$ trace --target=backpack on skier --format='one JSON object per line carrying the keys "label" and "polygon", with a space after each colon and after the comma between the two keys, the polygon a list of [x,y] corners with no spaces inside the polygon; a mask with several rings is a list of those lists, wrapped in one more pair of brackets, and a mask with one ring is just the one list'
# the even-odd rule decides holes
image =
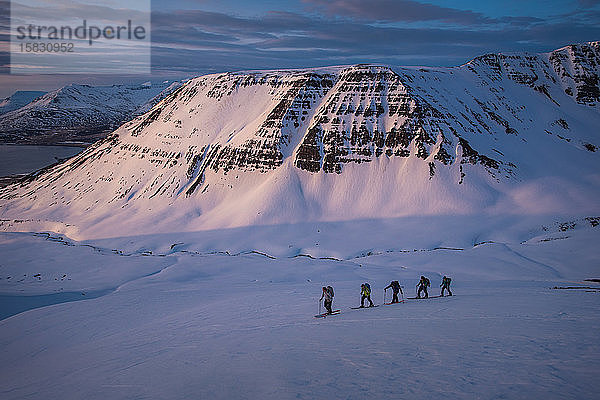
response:
{"label": "backpack on skier", "polygon": [[399,292],[400,286],[400,285],[398,281],[392,281],[391,284],[393,290],[397,292],[398,290]]}
{"label": "backpack on skier", "polygon": [[330,295],[332,299],[334,296],[334,290],[332,286],[327,286],[327,291]]}
{"label": "backpack on skier", "polygon": [[423,284],[424,287],[426,288],[430,286],[430,280],[428,278],[424,277]]}

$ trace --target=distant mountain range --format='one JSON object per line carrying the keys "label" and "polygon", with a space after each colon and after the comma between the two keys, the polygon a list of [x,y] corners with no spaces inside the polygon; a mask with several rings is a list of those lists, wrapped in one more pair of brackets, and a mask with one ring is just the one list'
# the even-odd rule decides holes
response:
{"label": "distant mountain range", "polygon": [[[495,215],[591,215],[599,212],[600,180],[600,137],[600,42],[568,46],[545,54],[488,54],[455,68],[396,68],[369,64],[312,69],[226,73],[193,78],[157,103],[150,111],[126,123],[81,154],[32,178],[0,190],[0,218],[39,221],[22,229],[60,228],[78,238],[219,228],[259,224],[432,215],[478,214]],[[58,119],[61,104],[80,104],[75,99],[94,98],[95,108],[107,103],[116,115],[119,109],[115,94],[101,97],[96,89],[74,86],[62,91],[73,94],[65,98],[51,93],[30,104],[39,114],[22,109],[6,116],[28,115],[29,126],[44,122],[44,106],[58,100],[52,115]],[[72,118],[82,127],[83,117]]]}
{"label": "distant mountain range", "polygon": [[147,111],[161,99],[180,86],[182,82],[165,82],[154,84],[149,82],[141,85],[128,85],[96,86],[72,84],[48,93],[40,92],[17,92],[12,96],[4,100],[2,104],[6,103],[5,112],[0,115],[0,142],[11,143],[52,144],[71,141],[78,142],[92,142],[104,136],[125,122]]}
{"label": "distant mountain range", "polygon": [[17,91],[10,96],[0,100],[0,115],[16,110],[26,105],[31,102],[35,99],[46,94],[48,92],[38,91]]}

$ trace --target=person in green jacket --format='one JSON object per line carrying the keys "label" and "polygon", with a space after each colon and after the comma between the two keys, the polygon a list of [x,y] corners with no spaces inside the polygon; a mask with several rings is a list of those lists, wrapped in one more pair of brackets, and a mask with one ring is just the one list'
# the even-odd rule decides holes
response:
{"label": "person in green jacket", "polygon": [[369,307],[373,307],[374,305],[370,297],[371,291],[369,283],[365,283],[361,285],[361,308],[364,307],[364,300],[367,298],[370,304]]}

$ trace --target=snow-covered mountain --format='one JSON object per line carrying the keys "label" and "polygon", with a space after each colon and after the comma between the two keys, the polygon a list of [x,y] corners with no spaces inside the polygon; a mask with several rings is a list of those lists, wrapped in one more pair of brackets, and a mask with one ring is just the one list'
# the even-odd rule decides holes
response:
{"label": "snow-covered mountain", "polygon": [[79,141],[92,141],[107,134],[123,123],[145,112],[165,96],[182,84],[178,82],[165,82],[154,84],[149,82],[139,85],[92,86],[88,85],[72,84],[42,95],[10,112],[0,116],[0,141],[7,142],[42,143],[53,143],[70,140]]}
{"label": "snow-covered mountain", "polygon": [[42,96],[46,94],[46,92],[40,91],[17,91],[10,96],[0,100],[0,115],[4,114],[9,112],[20,108],[26,105],[38,97]]}
{"label": "snow-covered mountain", "polygon": [[203,76],[190,80],[143,115],[127,123],[74,158],[24,182],[3,189],[0,195],[1,218],[22,220],[23,230],[41,226],[79,238],[162,232],[203,230],[214,228],[320,220],[345,220],[395,217],[413,215],[504,214],[592,215],[600,212],[597,200],[600,190],[598,128],[600,124],[600,41],[565,47],[546,54],[489,54],[456,68],[392,68],[370,64],[301,70],[226,73]]}

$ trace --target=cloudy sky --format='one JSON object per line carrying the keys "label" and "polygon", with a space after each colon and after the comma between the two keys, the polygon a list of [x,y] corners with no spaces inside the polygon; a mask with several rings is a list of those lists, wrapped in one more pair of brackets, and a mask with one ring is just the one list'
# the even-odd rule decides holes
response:
{"label": "cloudy sky", "polygon": [[[152,5],[152,79],[176,78],[229,70],[287,68],[348,64],[363,62],[381,63],[393,66],[412,65],[443,66],[461,65],[476,56],[491,52],[513,52],[517,51],[544,52],[572,43],[600,40],[600,0],[507,0],[501,1],[467,0],[182,0],[159,1],[153,0]],[[31,76],[0,74],[0,96],[9,94],[16,89],[53,89],[70,82],[84,82],[96,84],[142,80],[147,80],[149,76],[103,75],[37,75]],[[100,2],[107,12],[127,5],[126,1],[107,0]],[[74,8],[82,8],[77,0],[44,0],[46,4],[59,3]],[[8,36],[0,34],[0,53],[6,61]],[[27,0],[14,0],[27,5]]]}

